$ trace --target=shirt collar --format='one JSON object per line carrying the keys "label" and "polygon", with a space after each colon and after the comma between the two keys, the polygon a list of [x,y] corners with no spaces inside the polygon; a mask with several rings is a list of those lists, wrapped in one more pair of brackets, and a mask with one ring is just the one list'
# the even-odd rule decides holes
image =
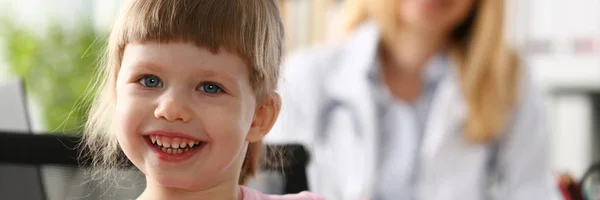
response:
{"label": "shirt collar", "polygon": [[[446,49],[442,49],[429,59],[424,67],[424,71],[422,79],[426,87],[434,87],[442,79],[447,75],[449,71],[448,69],[451,67],[448,52]],[[368,74],[369,79],[374,83],[381,83],[381,61],[377,56],[372,65],[369,69]]]}

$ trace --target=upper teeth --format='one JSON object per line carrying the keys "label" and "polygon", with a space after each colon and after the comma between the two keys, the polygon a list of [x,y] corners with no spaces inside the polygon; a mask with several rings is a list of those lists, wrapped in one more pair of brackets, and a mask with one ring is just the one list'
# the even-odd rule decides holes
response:
{"label": "upper teeth", "polygon": [[175,137],[170,137],[160,136],[150,135],[149,137],[152,143],[167,148],[181,148],[192,147],[196,144],[200,144],[200,141],[196,141],[183,138]]}

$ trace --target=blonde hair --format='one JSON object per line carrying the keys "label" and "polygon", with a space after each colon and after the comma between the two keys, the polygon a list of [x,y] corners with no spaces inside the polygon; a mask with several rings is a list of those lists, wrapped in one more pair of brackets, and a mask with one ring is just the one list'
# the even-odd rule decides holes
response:
{"label": "blonde hair", "polygon": [[[456,66],[459,73],[461,88],[468,105],[469,112],[465,129],[465,136],[468,141],[474,143],[487,143],[497,138],[509,117],[511,108],[516,98],[518,66],[519,62],[515,51],[509,48],[504,35],[504,0],[478,0],[468,17],[452,33],[451,49],[453,57],[457,62]],[[346,15],[345,28],[348,33],[369,19],[373,19],[381,29],[382,35],[382,42],[392,40],[399,27],[397,17],[397,0],[368,0],[348,0],[344,11]]]}
{"label": "blonde hair", "polygon": [[[263,102],[268,95],[275,91],[280,71],[280,64],[283,52],[283,26],[274,0],[175,0],[127,0],[111,32],[104,58],[104,62],[100,66],[96,82],[97,92],[85,127],[84,142],[92,163],[99,172],[105,172],[114,168],[126,165],[127,161],[122,154],[112,128],[111,120],[115,106],[115,94],[116,80],[122,60],[125,46],[131,42],[145,42],[152,41],[164,43],[173,42],[185,42],[209,49],[215,53],[221,48],[237,53],[246,61],[250,69],[250,82],[258,101]],[[239,183],[243,184],[255,174],[262,151],[261,141],[249,144]],[[96,174],[102,176],[106,174]]]}

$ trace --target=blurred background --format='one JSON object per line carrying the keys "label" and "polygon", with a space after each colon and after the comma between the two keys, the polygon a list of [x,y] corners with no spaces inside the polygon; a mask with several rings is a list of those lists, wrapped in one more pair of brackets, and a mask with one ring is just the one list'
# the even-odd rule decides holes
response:
{"label": "blurred background", "polygon": [[[31,123],[24,127],[16,125],[11,120],[17,120],[14,113],[22,113],[22,108],[15,106],[0,107],[0,119],[6,125],[0,126],[0,130],[22,130],[43,133],[51,132],[79,134],[88,102],[80,98],[85,92],[104,44],[108,29],[123,1],[113,0],[0,0],[0,87],[22,79],[26,90],[26,117]],[[507,22],[510,42],[517,47],[533,71],[534,76],[544,93],[549,114],[552,139],[551,150],[553,169],[557,172],[570,173],[576,179],[581,178],[590,165],[600,158],[600,0],[508,0]],[[289,52],[317,43],[334,42],[341,38],[339,22],[339,7],[343,0],[278,0],[286,29],[286,47]],[[8,104],[19,97],[0,92],[0,104]],[[48,196],[54,195],[54,199],[60,199],[65,192],[48,192]]]}

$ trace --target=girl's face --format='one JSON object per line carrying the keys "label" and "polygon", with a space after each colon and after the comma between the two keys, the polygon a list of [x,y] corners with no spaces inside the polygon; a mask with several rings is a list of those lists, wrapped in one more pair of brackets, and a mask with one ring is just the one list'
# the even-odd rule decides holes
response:
{"label": "girl's face", "polygon": [[403,27],[412,27],[445,33],[449,32],[459,25],[466,17],[474,5],[475,0],[399,0],[398,8],[398,18]]}
{"label": "girl's face", "polygon": [[114,120],[118,142],[126,155],[146,176],[148,184],[156,183],[161,186],[173,188],[194,189],[211,188],[217,184],[229,181],[237,181],[248,143],[260,140],[266,132],[262,129],[255,128],[264,124],[264,112],[257,108],[256,99],[249,81],[248,65],[238,55],[222,49],[216,54],[192,44],[182,43],[149,43],[131,43],[126,46],[116,85],[116,108]]}

